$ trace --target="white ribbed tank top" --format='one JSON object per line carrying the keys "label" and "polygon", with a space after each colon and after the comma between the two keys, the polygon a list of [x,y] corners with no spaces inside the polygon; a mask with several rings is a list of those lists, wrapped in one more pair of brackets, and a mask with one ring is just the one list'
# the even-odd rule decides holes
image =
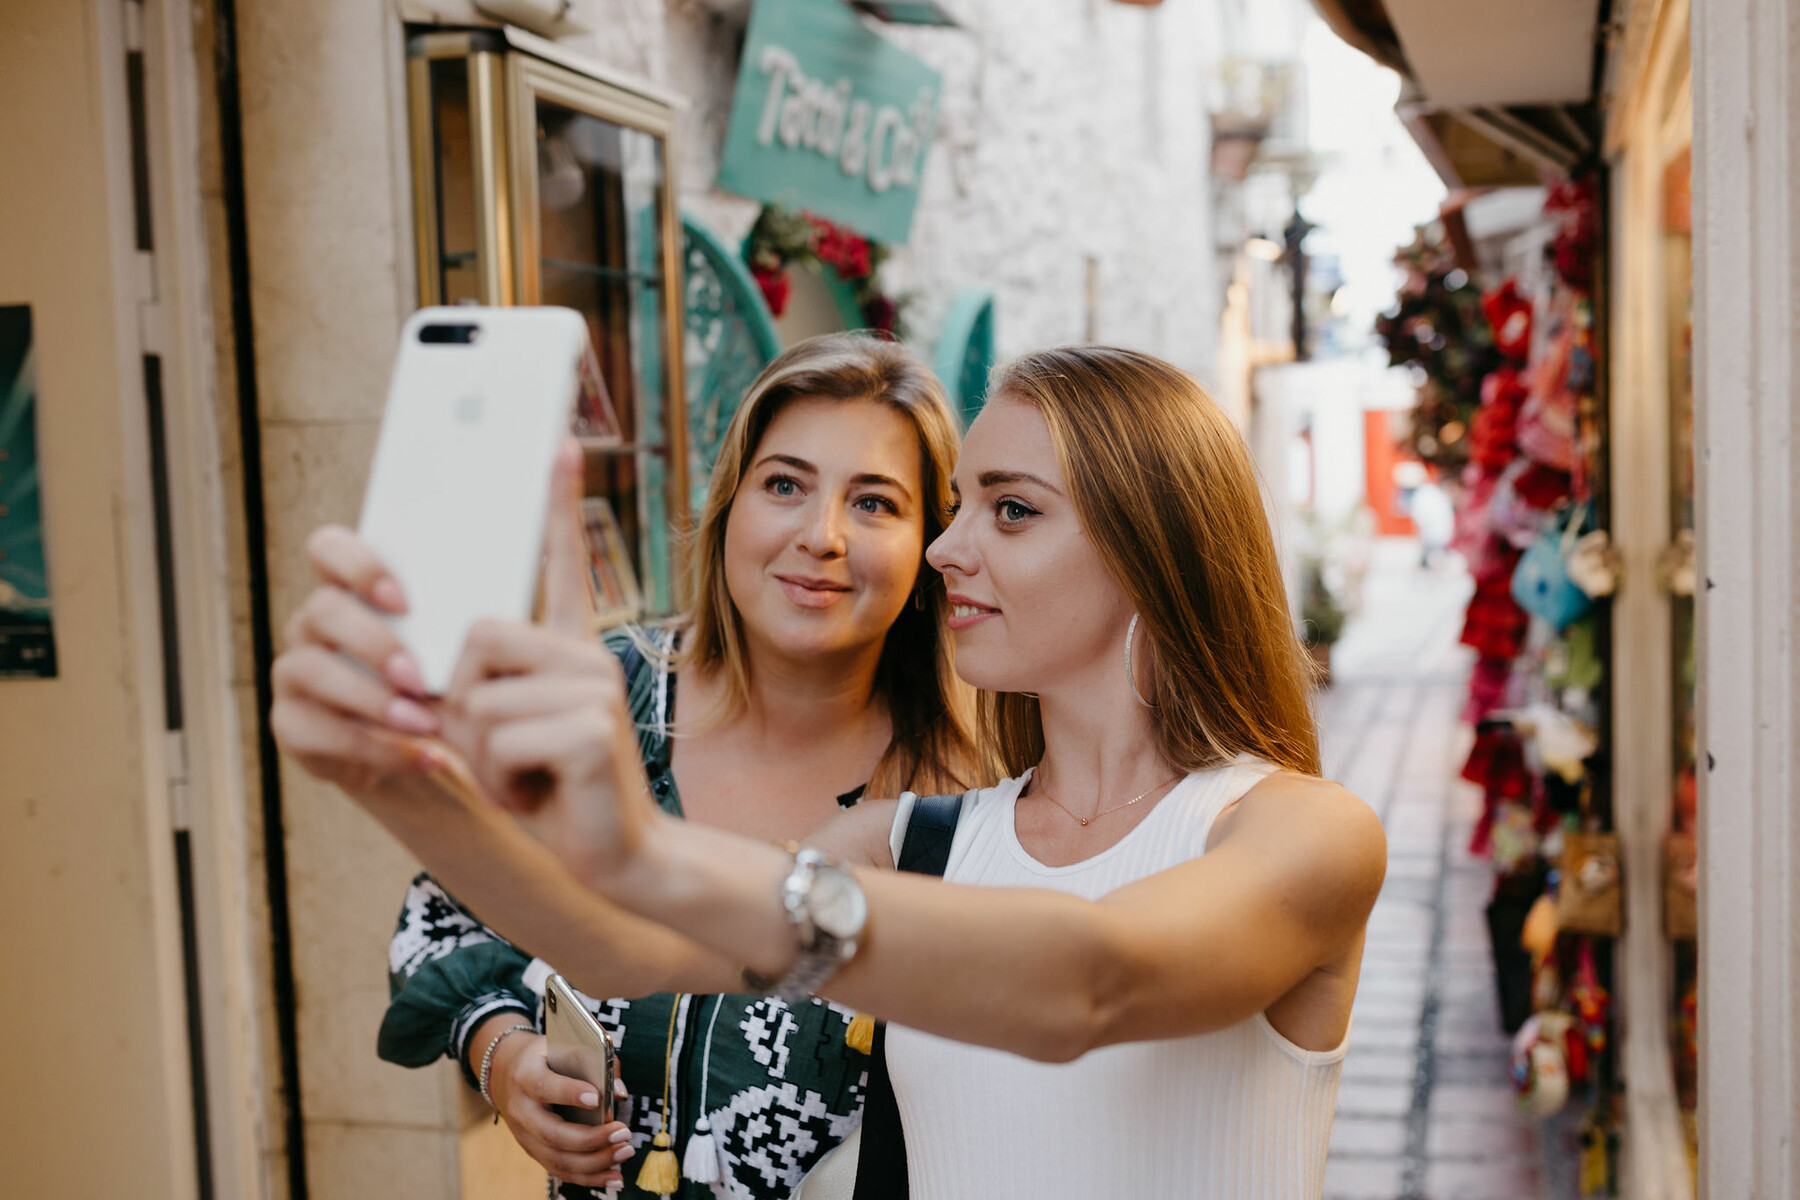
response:
{"label": "white ribbed tank top", "polygon": [[[1069,1064],[1046,1064],[890,1024],[885,1048],[906,1139],[913,1200],[1088,1200],[1094,1196],[1187,1197],[1203,1200],[1316,1200],[1321,1195],[1330,1128],[1345,1049],[1307,1051],[1284,1039],[1261,1013],[1232,1027],[1206,1035],[1102,1047]],[[1048,888],[1094,899],[1204,853],[1208,834],[1219,812],[1276,768],[1248,756],[1186,777],[1123,840],[1093,858],[1064,867],[1043,866],[1026,852],[1017,838],[1013,806],[1031,772],[981,791],[964,804],[944,878],[966,885]],[[912,804],[903,797],[893,836],[896,854]]]}

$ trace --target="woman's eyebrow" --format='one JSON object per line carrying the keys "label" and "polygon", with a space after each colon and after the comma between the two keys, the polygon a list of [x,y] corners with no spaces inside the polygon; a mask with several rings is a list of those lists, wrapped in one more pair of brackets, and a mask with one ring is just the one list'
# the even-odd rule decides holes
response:
{"label": "woman's eyebrow", "polygon": [[784,464],[793,468],[815,474],[819,473],[817,467],[809,461],[792,455],[776,453],[765,456],[754,464],[753,469],[757,469],[764,465],[772,462]]}
{"label": "woman's eyebrow", "polygon": [[877,473],[861,473],[852,478],[852,482],[856,484],[892,487],[910,502],[912,498],[912,493],[901,481],[895,478]]}
{"label": "woman's eyebrow", "polygon": [[980,473],[978,483],[985,488],[1016,483],[1030,483],[1044,488],[1054,494],[1061,495],[1061,490],[1048,481],[1029,472],[992,470]]}

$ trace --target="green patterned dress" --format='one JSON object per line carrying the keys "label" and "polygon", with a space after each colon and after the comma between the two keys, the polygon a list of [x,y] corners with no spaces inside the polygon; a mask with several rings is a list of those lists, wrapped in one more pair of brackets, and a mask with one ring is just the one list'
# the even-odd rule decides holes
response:
{"label": "green patterned dress", "polygon": [[[633,1093],[625,1113],[637,1154],[623,1165],[623,1198],[649,1197],[633,1182],[652,1138],[662,1127],[662,1088],[668,1063],[670,1130],[677,1155],[682,1157],[703,1110],[719,1152],[721,1181],[710,1186],[682,1179],[681,1200],[772,1200],[790,1195],[817,1162],[848,1135],[860,1120],[869,1059],[845,1044],[852,1012],[821,1000],[798,1004],[758,995],[697,995],[660,993],[639,998],[583,999],[617,1044],[621,1076]],[[426,873],[411,882],[390,947],[391,1002],[377,1039],[380,1057],[405,1066],[425,1066],[445,1054],[458,1062],[472,1087],[466,1047],[473,1033],[489,1017],[510,1011],[541,1028],[541,989],[552,967],[520,951],[484,925]],[[674,677],[654,656],[643,656],[626,634],[614,633],[606,642],[626,667],[630,703],[653,796],[677,817],[682,811],[670,768],[669,724],[674,702]],[[603,1193],[563,1183],[552,1193],[570,1200],[589,1200]],[[667,648],[666,631],[642,635]],[[838,799],[847,806],[860,798],[860,790]]]}

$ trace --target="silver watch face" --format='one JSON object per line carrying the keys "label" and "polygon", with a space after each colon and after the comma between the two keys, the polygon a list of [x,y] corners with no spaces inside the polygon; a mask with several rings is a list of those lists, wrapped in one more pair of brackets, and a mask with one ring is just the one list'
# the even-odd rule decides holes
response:
{"label": "silver watch face", "polygon": [[863,891],[849,872],[838,868],[824,868],[819,871],[808,897],[809,914],[814,924],[824,933],[841,942],[850,940],[859,936],[866,921],[867,905]]}

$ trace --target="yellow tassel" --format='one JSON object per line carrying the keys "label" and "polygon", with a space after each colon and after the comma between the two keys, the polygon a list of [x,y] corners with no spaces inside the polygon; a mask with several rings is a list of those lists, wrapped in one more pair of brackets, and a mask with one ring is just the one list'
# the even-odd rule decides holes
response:
{"label": "yellow tassel", "polygon": [[653,1149],[646,1155],[636,1181],[638,1189],[658,1195],[667,1196],[674,1194],[680,1187],[680,1169],[676,1156],[670,1148],[671,1143],[667,1132],[658,1132],[653,1141]]}
{"label": "yellow tassel", "polygon": [[866,1055],[872,1053],[875,1020],[866,1013],[858,1012],[848,1025],[846,1036],[846,1045],[851,1049]]}

